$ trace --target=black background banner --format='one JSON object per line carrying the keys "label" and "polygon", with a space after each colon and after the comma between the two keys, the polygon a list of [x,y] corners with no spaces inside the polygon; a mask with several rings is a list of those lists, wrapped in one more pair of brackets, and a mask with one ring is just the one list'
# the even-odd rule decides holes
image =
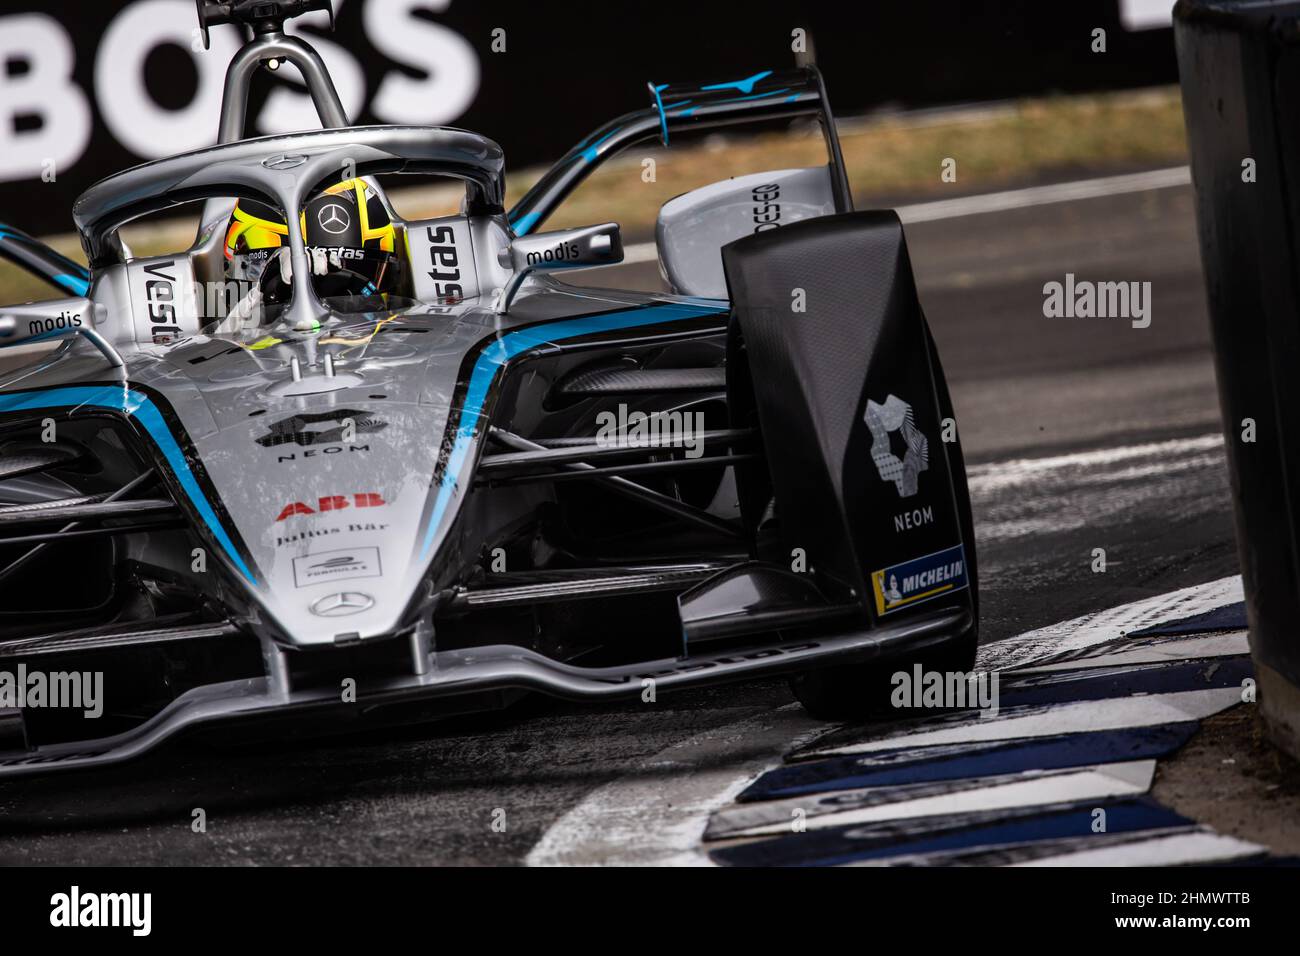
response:
{"label": "black background banner", "polygon": [[[134,947],[150,939],[160,946],[201,941],[208,950],[219,944],[264,949],[287,944],[297,948],[436,948],[448,941],[481,939],[497,951],[518,940],[525,945],[606,947],[616,938],[638,934],[697,948],[722,936],[730,948],[792,950],[787,937],[803,951],[820,949],[810,919],[829,933],[896,938],[901,945],[929,950],[951,942],[962,948],[992,948],[1014,935],[1055,949],[1101,938],[1147,949],[1186,945],[1191,938],[1225,951],[1254,939],[1285,940],[1294,906],[1294,869],[1241,867],[1107,868],[952,868],[714,870],[702,868],[664,871],[575,868],[541,875],[521,868],[340,870],[277,868],[0,868],[7,940],[11,948],[23,945]],[[80,900],[91,894],[149,893],[150,933],[137,938],[129,927],[51,926],[56,895],[71,897],[74,885]],[[1160,928],[1165,919],[1247,920],[1249,925]],[[845,897],[870,900],[870,914],[842,913],[838,902]],[[1155,926],[1116,926],[1125,918],[1155,918]],[[755,901],[766,901],[768,912],[756,914]]]}
{"label": "black background banner", "polygon": [[[792,33],[801,28],[811,37],[836,113],[847,116],[883,107],[913,108],[1065,92],[1108,90],[1176,82],[1176,65],[1169,28],[1126,30],[1123,7],[1151,5],[1151,0],[1094,0],[1076,3],[1006,0],[995,9],[959,0],[897,3],[784,3],[580,2],[484,3],[467,0],[336,0],[337,30],[326,32],[323,13],[301,19],[297,31],[319,42],[355,122],[457,125],[500,141],[513,168],[550,161],[607,119],[648,104],[646,82],[731,80],[793,65]],[[119,4],[67,0],[11,0],[0,8],[0,220],[37,233],[70,230],[70,204],[92,181],[142,161],[213,143],[225,64],[240,40],[234,26],[214,27],[211,51],[202,52],[192,0],[136,0]],[[264,71],[255,85],[246,135],[312,127],[309,101],[286,69],[278,75]],[[1093,29],[1107,31],[1106,53],[1091,51]]]}

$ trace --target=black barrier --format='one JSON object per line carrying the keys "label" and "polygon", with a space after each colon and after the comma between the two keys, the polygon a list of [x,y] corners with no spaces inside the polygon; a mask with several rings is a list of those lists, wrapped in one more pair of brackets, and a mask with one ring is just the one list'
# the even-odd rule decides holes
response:
{"label": "black barrier", "polygon": [[1274,741],[1300,757],[1300,232],[1300,2],[1262,2],[1240,5],[1214,0],[1180,0],[1175,10],[1175,33],[1213,338],[1251,640],[1263,714]]}

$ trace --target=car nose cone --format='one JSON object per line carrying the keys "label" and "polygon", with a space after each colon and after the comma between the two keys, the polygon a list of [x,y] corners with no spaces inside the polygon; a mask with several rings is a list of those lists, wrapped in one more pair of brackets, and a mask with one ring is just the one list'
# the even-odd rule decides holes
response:
{"label": "car nose cone", "polygon": [[364,592],[346,591],[328,595],[317,600],[310,607],[311,612],[319,616],[330,617],[338,617],[362,612],[374,606],[375,602],[374,598]]}

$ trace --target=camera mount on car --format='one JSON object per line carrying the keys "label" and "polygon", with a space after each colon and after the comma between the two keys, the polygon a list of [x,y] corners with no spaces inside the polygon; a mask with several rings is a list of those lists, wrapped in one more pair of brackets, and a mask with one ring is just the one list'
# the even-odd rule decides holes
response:
{"label": "camera mount on car", "polygon": [[331,32],[334,27],[334,14],[331,0],[223,0],[196,0],[198,17],[205,49],[209,49],[209,27],[229,23],[240,24],[250,27],[255,35],[282,34],[284,21],[310,12],[325,11],[329,14]]}

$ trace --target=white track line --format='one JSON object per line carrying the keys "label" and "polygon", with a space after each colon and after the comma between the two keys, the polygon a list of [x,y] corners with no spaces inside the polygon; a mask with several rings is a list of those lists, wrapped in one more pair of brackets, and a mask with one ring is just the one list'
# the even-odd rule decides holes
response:
{"label": "white track line", "polygon": [[904,224],[941,220],[1071,201],[1083,200],[1186,185],[1191,182],[1188,165],[1164,169],[982,194],[897,207],[896,211]]}
{"label": "white track line", "polygon": [[[1188,185],[1191,181],[1189,166],[1170,168],[974,195],[899,206],[895,210],[905,225],[1082,200]],[[658,255],[655,242],[643,242],[625,246],[623,264],[634,264],[655,261]]]}
{"label": "white track line", "polygon": [[1199,454],[1220,449],[1225,441],[1221,433],[1213,433],[1194,437],[1100,449],[1038,458],[1008,460],[971,467],[968,472],[968,484],[973,495],[1002,491],[1025,484],[1040,482],[1061,472],[1073,474],[1083,469],[1124,465],[1151,457],[1167,462],[1182,455]]}
{"label": "white track line", "polygon": [[783,753],[798,742],[808,742],[834,727],[807,717],[798,705],[789,705],[691,737],[656,754],[624,777],[596,789],[550,827],[525,859],[528,866],[583,865],[710,865],[701,848],[703,832],[712,812],[728,803],[759,774],[779,763]]}
{"label": "white track line", "polygon": [[1241,630],[1198,637],[1171,636],[1152,639],[1152,643],[1129,650],[1098,656],[1092,655],[1061,661],[1057,663],[1015,669],[1016,676],[1035,676],[1089,668],[1127,667],[1207,658],[1226,657],[1249,654],[1248,631]]}
{"label": "white track line", "polygon": [[642,242],[624,246],[624,257],[621,264],[625,265],[656,261],[658,256],[656,242]]}
{"label": "white track line", "polygon": [[947,745],[1145,727],[1203,719],[1241,703],[1242,688],[1227,687],[1073,702],[1031,708],[1029,713],[1007,710],[1000,711],[996,717],[972,717],[945,727],[942,717],[935,720],[938,729],[927,729],[923,726],[901,733],[884,733],[874,739],[806,752],[800,756],[811,759],[934,745]]}
{"label": "white track line", "polygon": [[1025,665],[1048,656],[1089,647],[1121,637],[1128,632],[1162,621],[1178,620],[1241,601],[1244,597],[1241,576],[1235,575],[1207,583],[1152,597],[1035,630],[981,647],[976,666],[978,670],[1000,670]]}

